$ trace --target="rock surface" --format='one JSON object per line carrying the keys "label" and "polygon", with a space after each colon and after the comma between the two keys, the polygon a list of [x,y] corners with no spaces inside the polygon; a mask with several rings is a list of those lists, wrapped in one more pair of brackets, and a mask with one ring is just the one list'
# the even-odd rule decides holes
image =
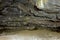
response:
{"label": "rock surface", "polygon": [[[46,28],[53,28],[55,30],[57,28],[57,31],[59,29],[60,25],[59,24],[60,24],[60,16],[59,15],[60,15],[60,6],[59,5],[60,3],[57,3],[56,8],[54,7],[49,9],[39,9],[39,8],[37,8],[38,5],[36,6],[34,3],[35,1],[34,0],[0,0],[0,2],[1,4],[0,4],[1,6],[0,6],[0,28],[2,28],[2,29],[35,29],[36,28],[44,27],[45,28],[46,27]],[[58,2],[59,0],[57,0]],[[53,5],[53,6],[55,6]],[[57,9],[55,10],[55,9]],[[56,1],[56,0],[55,0]],[[49,5],[50,6],[50,5]],[[58,6],[57,5],[58,5]],[[59,7],[58,6],[59,6]]]}

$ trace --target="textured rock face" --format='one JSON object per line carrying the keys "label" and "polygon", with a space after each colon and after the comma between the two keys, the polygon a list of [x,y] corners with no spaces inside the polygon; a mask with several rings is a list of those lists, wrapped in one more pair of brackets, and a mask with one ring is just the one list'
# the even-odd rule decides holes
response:
{"label": "textured rock face", "polygon": [[[35,29],[36,28],[44,27],[44,28],[46,27],[46,28],[57,28],[58,29],[58,27],[60,27],[59,23],[60,24],[60,12],[59,11],[60,11],[60,6],[59,6],[59,3],[57,3],[56,8],[54,7],[53,8],[49,8],[49,9],[40,9],[40,8],[37,8],[39,6],[34,4],[36,1],[35,0],[4,0],[4,1],[1,0],[0,2],[1,4],[0,4],[1,6],[0,6],[0,26],[1,28],[3,27],[3,28],[6,28],[6,29],[16,29],[17,28],[17,29]],[[53,4],[51,7],[55,5]],[[48,3],[51,2],[49,1]],[[58,2],[59,0],[57,0]],[[56,1],[56,0],[55,1]],[[53,3],[54,3],[54,2]],[[50,6],[50,5],[49,6]]]}

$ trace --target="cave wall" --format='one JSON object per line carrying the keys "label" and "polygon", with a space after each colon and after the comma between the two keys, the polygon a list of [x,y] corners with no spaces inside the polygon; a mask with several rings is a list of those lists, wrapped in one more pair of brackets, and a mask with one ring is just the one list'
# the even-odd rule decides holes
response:
{"label": "cave wall", "polygon": [[[60,0],[54,0],[51,5],[47,4],[52,0],[47,0],[49,1],[45,4],[44,8],[37,7],[39,6],[35,4],[37,4],[37,3],[40,4],[40,2],[38,3],[37,0],[5,0],[0,0],[0,29],[31,29],[43,27],[46,28],[54,28],[54,29],[58,28],[59,30],[60,24],[59,26],[60,22],[60,2],[58,2]],[[59,3],[55,3],[54,5],[54,1],[56,1]],[[48,5],[48,8],[45,6]],[[38,1],[42,1],[40,0],[38,0]]]}

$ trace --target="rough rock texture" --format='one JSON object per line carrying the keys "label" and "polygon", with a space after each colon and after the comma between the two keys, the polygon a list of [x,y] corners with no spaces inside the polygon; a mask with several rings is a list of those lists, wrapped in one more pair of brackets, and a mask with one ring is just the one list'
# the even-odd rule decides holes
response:
{"label": "rough rock texture", "polygon": [[[36,1],[32,0],[0,0],[0,29],[36,29],[37,27],[37,29],[41,27],[47,28],[51,28],[55,30],[55,29],[58,30],[59,30],[60,26],[60,8],[59,4],[57,2],[58,5],[56,5],[56,9],[57,7],[56,11],[53,7],[53,9],[41,9],[37,8],[37,6],[33,3]],[[58,1],[60,0],[56,0]],[[58,8],[58,6],[59,6],[59,7]]]}

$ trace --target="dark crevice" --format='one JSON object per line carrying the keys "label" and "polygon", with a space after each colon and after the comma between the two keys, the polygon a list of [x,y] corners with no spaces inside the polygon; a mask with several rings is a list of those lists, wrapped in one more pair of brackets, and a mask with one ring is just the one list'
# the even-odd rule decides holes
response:
{"label": "dark crevice", "polygon": [[43,11],[43,9],[40,9],[36,7],[38,6],[34,6],[34,9],[37,11]]}

